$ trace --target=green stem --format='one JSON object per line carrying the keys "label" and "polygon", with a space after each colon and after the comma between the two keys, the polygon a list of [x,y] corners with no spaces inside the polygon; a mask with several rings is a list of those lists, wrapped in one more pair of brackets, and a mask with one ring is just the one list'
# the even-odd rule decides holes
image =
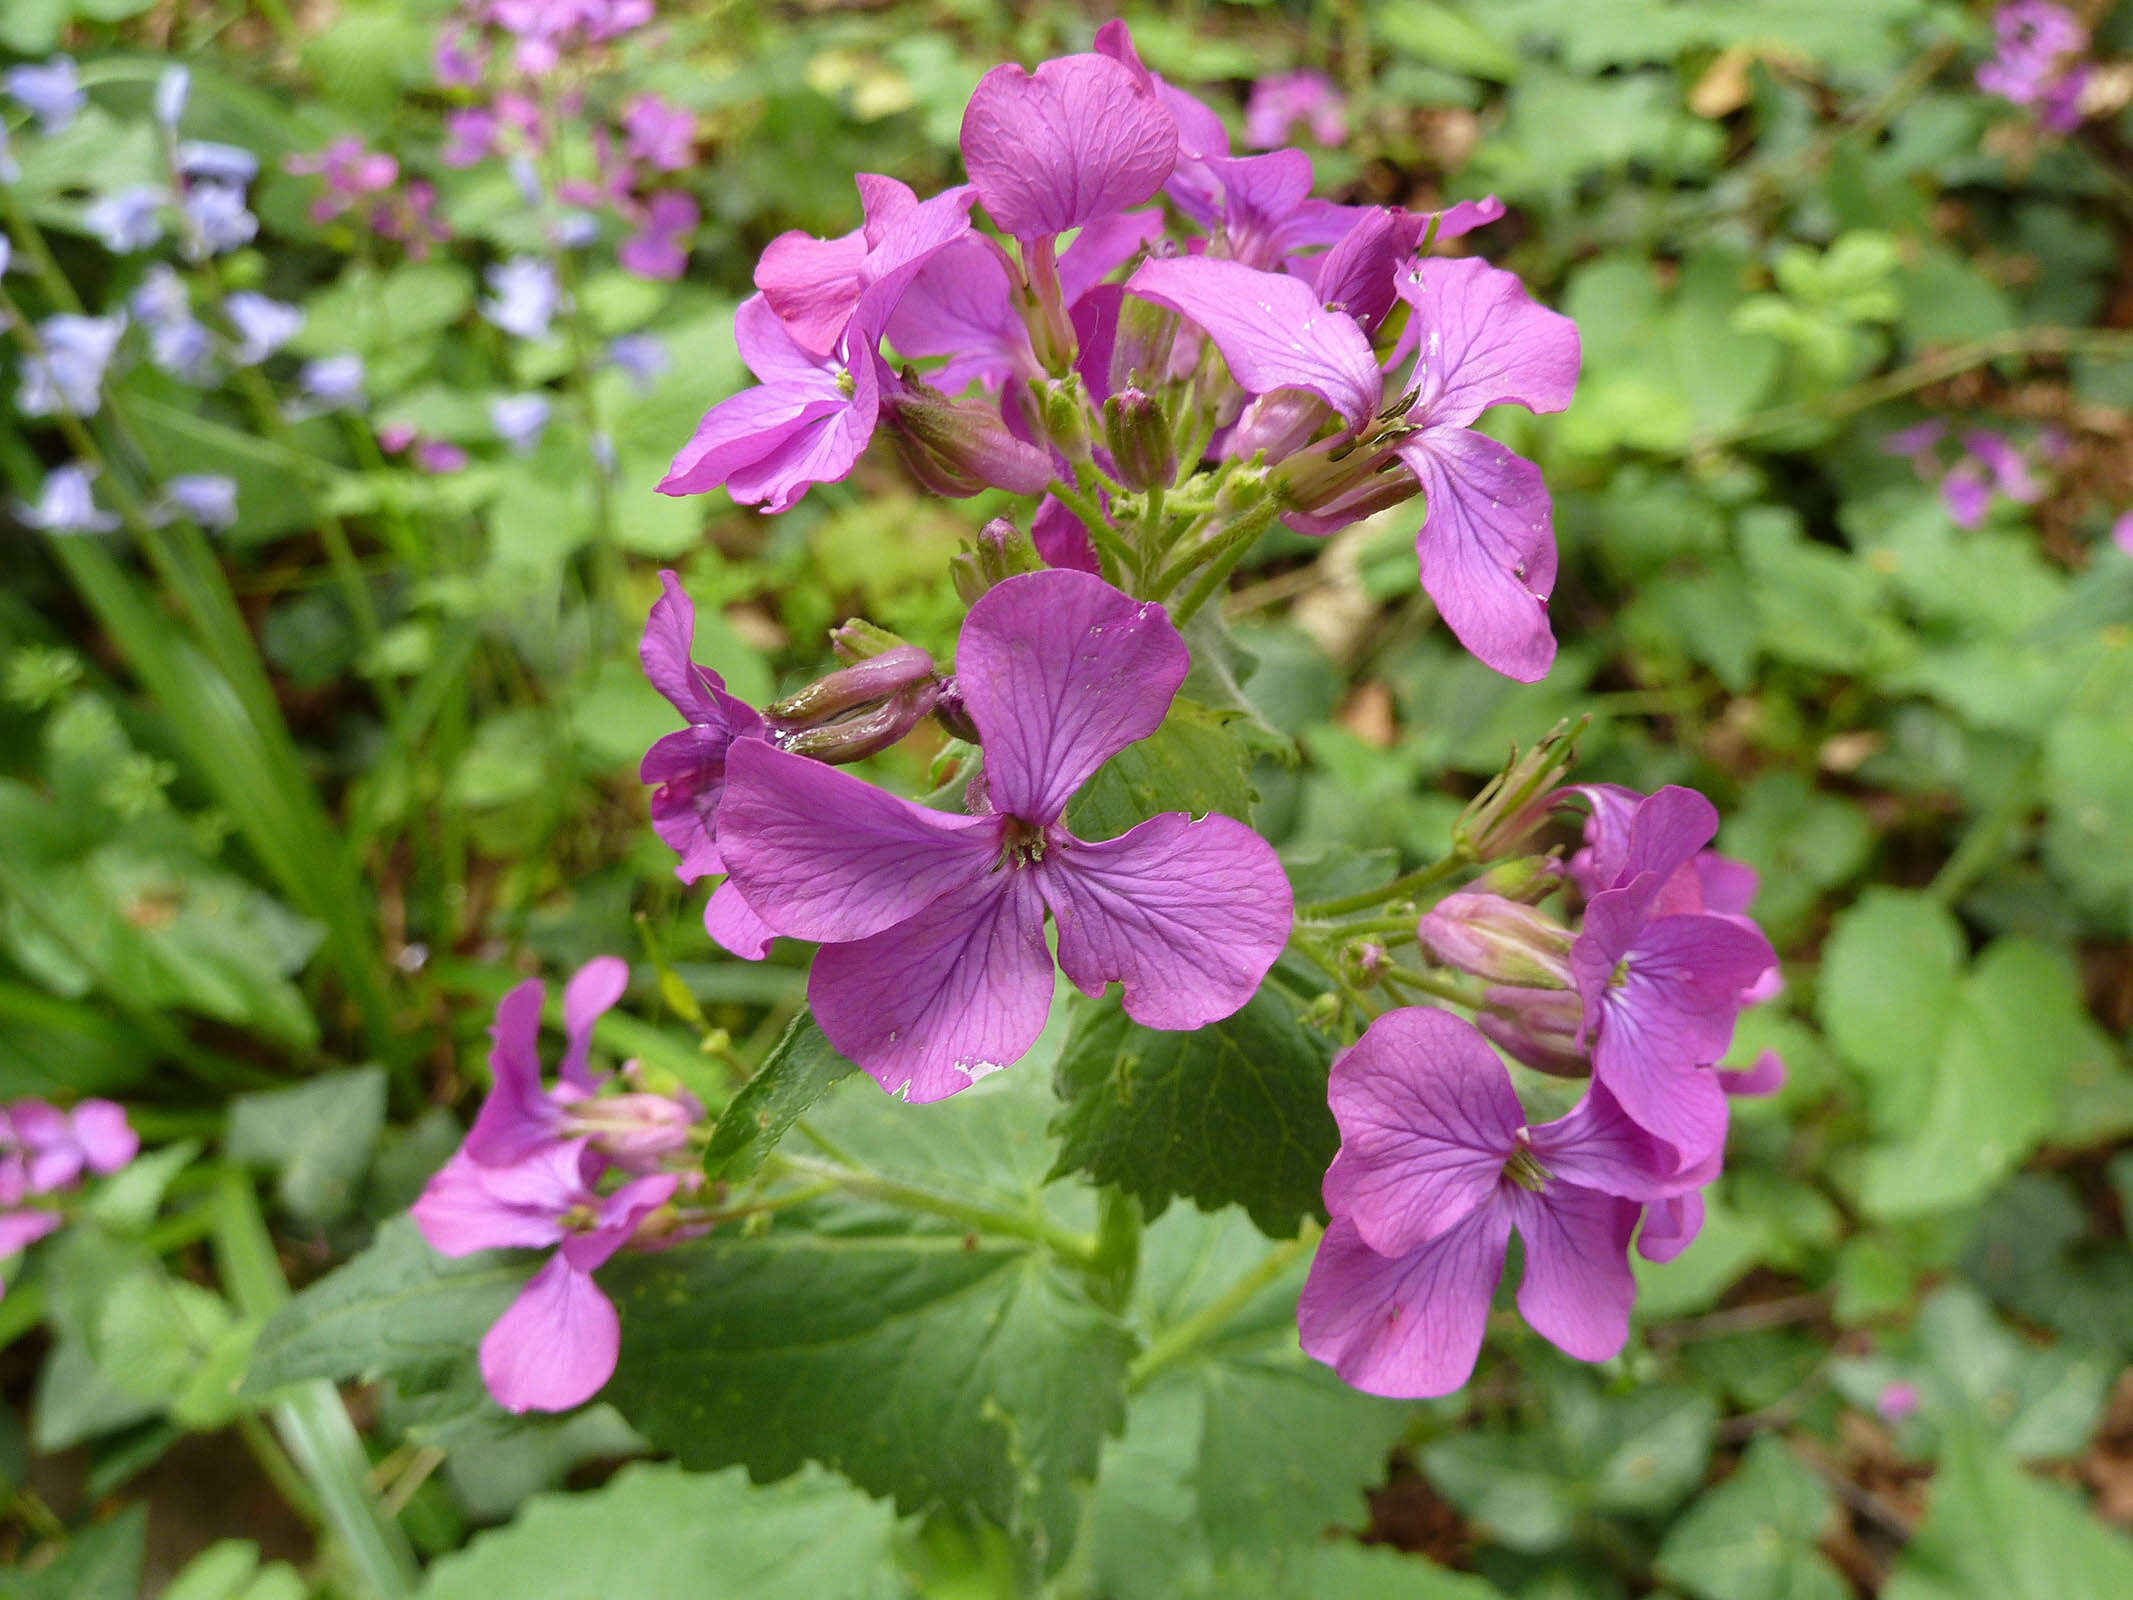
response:
{"label": "green stem", "polygon": [[1169,564],[1152,585],[1157,597],[1165,597],[1202,558],[1207,561],[1205,570],[1173,613],[1174,624],[1181,628],[1213,597],[1270,526],[1282,508],[1279,498],[1269,493],[1222,532],[1212,551],[1188,555]]}
{"label": "green stem", "polygon": [[[1093,493],[1080,488],[1070,488],[1056,479],[1049,491],[1075,513],[1089,534],[1106,569],[1106,577],[1112,581],[1130,585],[1137,574],[1138,562],[1134,552],[1108,520]],[[1086,469],[1077,468],[1077,477]]]}
{"label": "green stem", "polygon": [[1098,1241],[1064,1228],[1037,1210],[1018,1212],[973,1203],[957,1197],[833,1161],[778,1152],[771,1158],[781,1170],[820,1182],[831,1183],[849,1193],[903,1209],[941,1217],[977,1232],[1025,1239],[1044,1244],[1078,1266],[1088,1269],[1097,1266]]}
{"label": "green stem", "polygon": [[[280,1391],[268,1408],[288,1452],[315,1495],[322,1521],[342,1543],[372,1600],[408,1600],[420,1580],[412,1551],[398,1522],[386,1517],[368,1484],[369,1464],[362,1443],[333,1384],[313,1379]],[[230,1168],[222,1174],[215,1211],[215,1253],[223,1284],[243,1316],[265,1318],[290,1297],[249,1175]]]}
{"label": "green stem", "polygon": [[302,1473],[270,1429],[252,1412],[240,1412],[234,1424],[241,1438],[276,1490],[287,1504],[315,1528],[322,1524],[323,1512]]}
{"label": "green stem", "polygon": [[1092,1297],[1102,1308],[1121,1314],[1129,1303],[1139,1272],[1144,1217],[1139,1199],[1109,1184],[1097,1189],[1098,1225],[1093,1259],[1085,1274]]}
{"label": "green stem", "polygon": [[1430,888],[1461,870],[1468,864],[1465,858],[1455,853],[1425,867],[1399,877],[1380,887],[1329,900],[1297,906],[1295,915],[1299,921],[1317,921],[1351,914]]}
{"label": "green stem", "polygon": [[1127,1377],[1128,1392],[1138,1392],[1166,1370],[1184,1360],[1217,1335],[1237,1315],[1288,1269],[1297,1257],[1315,1246],[1320,1230],[1316,1222],[1307,1220],[1299,1237],[1274,1246],[1261,1261],[1214,1300],[1161,1334],[1129,1365]]}
{"label": "green stem", "polygon": [[1403,987],[1471,1009],[1481,1009],[1483,1001],[1469,986],[1430,974],[1418,974],[1399,967],[1389,967],[1380,977],[1380,981],[1394,987]]}
{"label": "green stem", "polygon": [[1970,827],[1956,849],[1931,882],[1928,893],[1943,905],[1954,905],[1994,863],[2004,848],[2006,836],[2036,802],[2038,785],[2045,766],[2041,749],[2025,760],[2000,797]]}

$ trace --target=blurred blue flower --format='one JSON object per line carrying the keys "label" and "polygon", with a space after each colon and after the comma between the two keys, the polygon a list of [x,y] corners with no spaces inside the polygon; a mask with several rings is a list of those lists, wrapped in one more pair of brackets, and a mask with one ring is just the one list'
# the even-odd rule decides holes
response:
{"label": "blurred blue flower", "polygon": [[151,328],[149,338],[149,359],[160,370],[190,385],[205,386],[217,377],[216,344],[210,330],[202,323],[190,316]]}
{"label": "blurred blue flower", "polygon": [[52,470],[45,479],[38,501],[34,505],[17,501],[14,511],[23,524],[57,534],[101,533],[116,530],[120,521],[115,515],[96,508],[91,490],[92,469],[77,462]]}
{"label": "blurred blue flower", "polygon": [[154,95],[154,113],[158,122],[174,134],[185,108],[190,90],[190,72],[183,65],[172,65],[164,70],[158,80]]}
{"label": "blurred blue flower", "polygon": [[489,407],[491,423],[497,434],[516,454],[527,454],[536,446],[550,419],[552,408],[549,396],[536,392],[493,398]]}
{"label": "blurred blue flower", "polygon": [[107,249],[116,254],[130,254],[149,247],[161,237],[162,229],[159,212],[166,199],[165,192],[156,186],[138,185],[101,197],[84,210],[84,221]]}
{"label": "blurred blue flower", "polygon": [[86,102],[86,96],[80,88],[77,64],[66,55],[56,55],[44,64],[21,64],[8,69],[4,79],[7,92],[35,116],[46,135],[61,132],[70,124]]}
{"label": "blurred blue flower", "polygon": [[217,181],[197,181],[188,188],[182,207],[193,232],[185,249],[189,259],[199,260],[234,249],[249,242],[257,234],[258,221],[246,207],[242,187]]}
{"label": "blurred blue flower", "polygon": [[579,249],[588,246],[599,237],[600,221],[590,213],[573,210],[565,213],[554,222],[549,234],[558,248]]}
{"label": "blurred blue flower", "polygon": [[64,411],[80,417],[93,416],[100,407],[100,385],[127,321],[122,314],[100,318],[58,313],[38,324],[39,352],[24,360],[16,407],[26,416],[44,416]]}
{"label": "blurred blue flower", "polygon": [[536,340],[546,337],[558,304],[559,292],[552,264],[536,257],[522,256],[489,267],[485,275],[493,294],[480,303],[481,312],[492,324],[521,339]]}
{"label": "blurred blue flower", "polygon": [[366,371],[362,358],[351,352],[306,361],[299,371],[300,401],[291,407],[291,414],[309,416],[360,406],[364,398]]}
{"label": "blurred blue flower", "polygon": [[175,159],[179,170],[189,179],[221,182],[242,186],[252,181],[258,174],[259,160],[253,153],[239,146],[209,141],[187,140],[177,146]]}
{"label": "blurred blue flower", "polygon": [[258,365],[279,350],[302,329],[306,314],[301,307],[278,301],[252,291],[237,291],[224,300],[224,312],[238,332],[240,341],[231,358],[240,366]]}
{"label": "blurred blue flower", "polygon": [[227,476],[211,474],[188,474],[173,478],[165,484],[162,498],[150,509],[150,518],[159,524],[183,517],[210,531],[220,531],[233,525],[237,516],[237,484]]}
{"label": "blurred blue flower", "polygon": [[656,335],[639,332],[620,336],[611,341],[608,347],[608,356],[612,363],[626,374],[640,390],[649,390],[668,369],[670,358],[664,342]]}

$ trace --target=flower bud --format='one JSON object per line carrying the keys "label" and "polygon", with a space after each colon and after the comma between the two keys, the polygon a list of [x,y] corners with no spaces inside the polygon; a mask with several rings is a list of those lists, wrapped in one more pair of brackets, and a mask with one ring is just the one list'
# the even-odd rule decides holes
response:
{"label": "flower bud", "polygon": [[1590,1073],[1589,1061],[1577,1042],[1582,1023],[1582,1005],[1574,991],[1551,989],[1491,988],[1485,996],[1487,1008],[1476,1014],[1474,1023],[1493,1042],[1523,1064],[1554,1076],[1579,1077]]}
{"label": "flower bud", "polygon": [[1528,905],[1537,904],[1555,891],[1563,880],[1563,867],[1556,857],[1535,855],[1514,858],[1500,862],[1466,886],[1469,891],[1491,894]]}
{"label": "flower bud", "polygon": [[951,498],[967,498],[993,486],[1020,494],[1037,494],[1052,481],[1053,463],[1047,452],[1012,436],[996,410],[980,401],[952,401],[916,385],[897,397],[884,396],[883,413],[901,458],[914,477],[929,491]]}
{"label": "flower bud", "polygon": [[901,644],[851,665],[836,670],[799,691],[764,708],[766,721],[806,727],[850,710],[893,696],[931,676],[934,664],[926,650],[907,644]]}
{"label": "flower bud", "polygon": [[[955,679],[950,678],[943,685],[933,708],[934,719],[954,738],[975,745],[981,742],[980,734],[966,707],[961,691]],[[982,781],[982,767],[977,769],[978,781]]]}
{"label": "flower bud", "polygon": [[828,764],[842,764],[859,760],[899,743],[934,707],[940,692],[940,685],[930,678],[863,712],[828,723],[794,728],[771,725],[770,738],[779,748]]}
{"label": "flower bud", "polygon": [[1589,716],[1572,726],[1568,719],[1561,721],[1522,758],[1514,748],[1510,762],[1469,804],[1454,827],[1454,849],[1471,859],[1487,861],[1521,852],[1549,815],[1548,798],[1575,758],[1575,740],[1589,722]]}
{"label": "flower bud", "polygon": [[1129,294],[1120,303],[1109,371],[1110,388],[1115,392],[1131,387],[1154,388],[1173,378],[1172,357],[1182,319],[1176,312]]}
{"label": "flower bud", "polygon": [[973,604],[995,585],[1010,576],[1043,570],[1044,563],[1029,535],[1022,532],[1008,517],[996,517],[979,530],[976,540],[949,561],[954,588],[966,604]]}
{"label": "flower bud", "polygon": [[848,663],[865,660],[908,647],[908,643],[899,635],[863,618],[850,618],[830,633],[830,640],[833,650],[839,659]]}
{"label": "flower bud", "polygon": [[589,1139],[595,1149],[626,1170],[640,1172],[656,1170],[667,1159],[688,1149],[691,1129],[697,1119],[688,1106],[668,1097],[645,1093],[622,1093],[581,1099],[570,1106],[566,1126],[568,1137]]}
{"label": "flower bud", "polygon": [[1439,961],[1494,983],[1565,990],[1572,984],[1568,957],[1575,937],[1568,928],[1542,912],[1499,895],[1466,891],[1447,896],[1419,920],[1418,935]]}
{"label": "flower bud", "polygon": [[1254,398],[1242,411],[1228,442],[1227,454],[1236,459],[1247,459],[1263,451],[1269,460],[1278,462],[1296,454],[1308,446],[1321,428],[1335,417],[1333,411],[1320,397],[1299,389],[1282,389]]}
{"label": "flower bud", "polygon": [[1072,461],[1087,462],[1090,458],[1089,403],[1086,389],[1077,375],[1069,375],[1038,385],[1035,390],[1041,424],[1046,436],[1058,451]]}
{"label": "flower bud", "polygon": [[1106,400],[1103,409],[1105,439],[1118,479],[1131,489],[1139,491],[1175,484],[1178,464],[1172,424],[1159,403],[1143,389],[1130,386]]}

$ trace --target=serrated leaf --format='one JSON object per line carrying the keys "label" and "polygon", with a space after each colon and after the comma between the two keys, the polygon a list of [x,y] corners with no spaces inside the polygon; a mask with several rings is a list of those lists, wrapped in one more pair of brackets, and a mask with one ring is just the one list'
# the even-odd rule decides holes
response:
{"label": "serrated leaf", "polygon": [[702,1475],[666,1464],[631,1466],[593,1493],[536,1496],[509,1526],[478,1536],[470,1546],[435,1563],[420,1593],[421,1600],[492,1600],[501,1595],[537,1595],[547,1600],[750,1600],[893,1600],[908,1593],[893,1556],[896,1518],[888,1507],[813,1466],[780,1483],[755,1486],[741,1470]]}
{"label": "serrated leaf", "polygon": [[1839,917],[1825,947],[1818,998],[1820,1018],[1840,1056],[1866,1076],[1870,1105],[1886,1126],[1914,1113],[1954,1003],[1965,944],[1961,928],[1946,909],[1922,894],[1875,887]]}
{"label": "serrated leaf", "polygon": [[1439,1568],[1425,1558],[1384,1547],[1342,1543],[1299,1545],[1265,1560],[1237,1564],[1186,1593],[1194,1600],[1380,1600],[1499,1600],[1502,1592],[1482,1578]]}
{"label": "serrated leaf", "polygon": [[1291,1237],[1305,1216],[1320,1213],[1320,1186],[1339,1140],[1325,1096],[1330,1045],[1303,1027],[1291,1004],[1275,990],[1263,989],[1234,1016],[1194,1032],[1156,1032],[1132,1022],[1115,999],[1076,1003],[1076,1023],[1059,1063],[1055,1082],[1063,1105],[1052,1126],[1062,1141],[1056,1172],[1079,1171],[1094,1181],[1124,1187],[1155,1214],[1181,1194],[1206,1210],[1241,1203],[1270,1236]]}
{"label": "serrated leaf", "polygon": [[704,1154],[706,1175],[736,1180],[753,1174],[794,1123],[834,1085],[857,1069],[832,1047],[805,1010],[790,1023],[760,1067],[720,1115]]}
{"label": "serrated leaf", "polygon": [[1178,697],[1155,733],[1117,753],[1082,787],[1068,807],[1066,824],[1077,837],[1093,841],[1113,838],[1155,815],[1183,811],[1198,817],[1216,811],[1248,823],[1256,796],[1247,776],[1253,752],[1240,731],[1241,713],[1216,710]]}
{"label": "serrated leaf", "polygon": [[1670,1530],[1655,1563],[1660,1574],[1703,1600],[1844,1600],[1851,1590],[1815,1547],[1831,1517],[1832,1494],[1776,1437],[1764,1436],[1751,1443],[1736,1474],[1700,1498]]}
{"label": "serrated leaf", "polygon": [[236,1096],[230,1104],[226,1146],[231,1160],[275,1170],[277,1199],[291,1215],[314,1226],[339,1219],[351,1210],[384,1125],[387,1078],[382,1067],[368,1066],[321,1076],[288,1088]]}

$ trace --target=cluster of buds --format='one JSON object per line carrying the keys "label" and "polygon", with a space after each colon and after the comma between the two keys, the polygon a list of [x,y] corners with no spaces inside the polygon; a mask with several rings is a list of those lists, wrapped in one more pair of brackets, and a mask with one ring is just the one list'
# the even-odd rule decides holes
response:
{"label": "cluster of buds", "polygon": [[619,1347],[619,1315],[591,1275],[620,1249],[655,1249],[709,1229],[711,1217],[684,1203],[703,1183],[698,1159],[705,1109],[685,1092],[654,1090],[634,1061],[602,1080],[590,1066],[593,1027],[628,985],[628,967],[616,957],[601,957],[581,968],[564,987],[566,1047],[554,1084],[544,1084],[537,1042],[546,987],[537,979],[518,985],[499,1002],[492,1033],[492,1087],[463,1145],[427,1185],[412,1214],[431,1246],[449,1257],[509,1247],[553,1249],[552,1255],[488,1332],[479,1349],[484,1382],[499,1404],[512,1411],[569,1409],[589,1398],[611,1377]]}
{"label": "cluster of buds", "polygon": [[65,1112],[42,1100],[30,1098],[0,1108],[0,1260],[7,1260],[64,1225],[65,1215],[52,1201],[79,1186],[85,1175],[109,1176],[129,1165],[139,1150],[139,1141],[122,1107],[106,1099],[85,1099]]}

